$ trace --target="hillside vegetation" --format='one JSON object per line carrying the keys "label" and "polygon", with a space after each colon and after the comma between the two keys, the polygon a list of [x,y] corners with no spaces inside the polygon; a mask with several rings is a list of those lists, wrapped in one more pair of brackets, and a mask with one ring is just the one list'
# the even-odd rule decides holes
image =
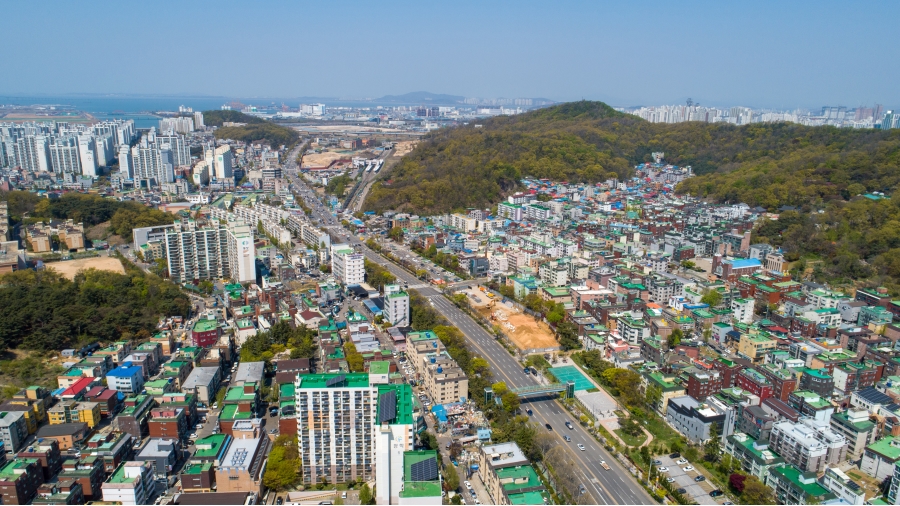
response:
{"label": "hillside vegetation", "polygon": [[83,223],[86,229],[105,222],[110,221],[109,232],[130,240],[134,228],[172,224],[175,218],[172,214],[145,206],[140,203],[131,201],[121,201],[96,195],[71,192],[54,199],[42,198],[33,193],[24,191],[0,192],[0,200],[7,200],[11,221],[20,222],[27,214],[28,222],[71,219],[78,223]]}
{"label": "hillside vegetation", "polygon": [[[273,148],[277,148],[282,145],[290,146],[299,140],[299,134],[296,130],[253,116],[244,114],[237,111],[213,111],[204,111],[204,123],[209,126],[216,126],[215,137],[219,139],[228,139],[237,140],[248,143],[261,142]],[[236,127],[232,126],[226,127],[222,126],[225,122],[246,123],[246,125]]]}
{"label": "hillside vegetation", "polygon": [[634,164],[650,161],[652,151],[663,151],[669,164],[691,165],[698,176],[682,184],[679,190],[721,201],[741,201],[774,209],[782,205],[805,205],[850,197],[858,191],[891,189],[900,182],[900,131],[858,130],[803,126],[785,123],[740,126],[701,123],[655,124],[615,111],[604,103],[583,101],[558,105],[519,115],[495,117],[457,128],[442,129],[431,133],[370,190],[365,206],[367,210],[405,209],[426,215],[491,205],[519,187],[518,181],[524,176],[593,183],[612,177],[631,177]]}

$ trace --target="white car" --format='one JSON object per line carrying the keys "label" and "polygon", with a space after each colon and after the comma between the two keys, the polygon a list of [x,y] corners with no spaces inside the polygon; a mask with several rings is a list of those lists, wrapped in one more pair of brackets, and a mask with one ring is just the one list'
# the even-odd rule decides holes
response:
{"label": "white car", "polygon": [[577,447],[582,451],[586,451],[586,449],[584,445],[582,444],[578,444]]}
{"label": "white car", "polygon": [[681,465],[686,465],[690,462],[687,459],[683,458],[682,458],[678,460],[677,459],[676,464]]}
{"label": "white car", "polygon": [[663,466],[664,467],[659,467],[658,470],[660,472],[667,472],[670,470],[667,467]]}
{"label": "white car", "polygon": [[188,437],[191,439],[197,439],[198,437],[199,436],[195,433],[193,433]]}
{"label": "white car", "polygon": [[685,472],[693,471],[694,469],[694,467],[692,466],[687,466],[681,469]]}

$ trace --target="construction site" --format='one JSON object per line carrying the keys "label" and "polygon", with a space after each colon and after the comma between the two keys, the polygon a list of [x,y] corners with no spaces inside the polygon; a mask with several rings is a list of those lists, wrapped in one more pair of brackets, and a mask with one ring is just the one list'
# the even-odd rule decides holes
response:
{"label": "construction site", "polygon": [[532,316],[522,313],[513,303],[508,301],[504,302],[500,297],[479,286],[477,289],[470,289],[462,290],[461,293],[466,293],[470,304],[475,310],[493,324],[498,326],[520,350],[528,350],[553,348],[559,345],[551,329],[546,323],[537,320]]}

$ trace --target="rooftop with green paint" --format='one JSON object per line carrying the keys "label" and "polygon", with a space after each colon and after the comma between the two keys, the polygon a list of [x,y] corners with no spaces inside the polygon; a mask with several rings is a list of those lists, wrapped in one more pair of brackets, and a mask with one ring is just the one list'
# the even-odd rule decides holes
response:
{"label": "rooftop with green paint", "polygon": [[871,444],[866,447],[866,452],[871,451],[883,456],[892,461],[900,459],[900,438],[892,436],[887,436],[882,439]]}
{"label": "rooftop with green paint", "polygon": [[390,422],[390,424],[413,424],[413,396],[412,387],[408,384],[404,383],[400,384],[378,385],[378,408],[380,413],[380,405],[385,394],[391,391],[395,392],[396,400],[396,417]]}
{"label": "rooftop with green paint", "polygon": [[204,461],[202,462],[192,462],[187,466],[183,469],[181,474],[188,475],[194,475],[199,474],[203,472],[208,472],[212,470],[213,466],[213,461]]}
{"label": "rooftop with green paint", "polygon": [[196,450],[194,454],[194,458],[213,459],[224,455],[224,451],[230,442],[231,436],[224,434],[213,434],[197,440],[195,444]]}
{"label": "rooftop with green paint", "polygon": [[369,374],[378,374],[380,375],[389,374],[390,370],[390,361],[372,361],[369,365]]}
{"label": "rooftop with green paint", "polygon": [[[304,389],[345,388],[369,388],[369,375],[366,373],[348,373],[344,374],[332,373],[324,373],[322,374],[302,374],[298,376],[299,384],[299,388]],[[327,381],[339,377],[343,377],[343,380],[330,386],[326,385]]]}
{"label": "rooftop with green paint", "polygon": [[811,496],[817,498],[827,495],[834,495],[819,484],[814,473],[803,473],[798,469],[791,465],[772,467],[769,472],[783,477],[790,481],[795,487],[803,491],[807,497]]}
{"label": "rooftop with green paint", "polygon": [[248,411],[244,411],[242,412],[238,411],[240,405],[236,404],[228,404],[221,410],[220,420],[232,420],[249,419],[253,418],[252,412]]}
{"label": "rooftop with green paint", "polygon": [[25,470],[30,464],[38,463],[39,467],[38,459],[34,458],[16,458],[13,460],[8,462],[0,468],[0,480],[5,481],[15,481]]}
{"label": "rooftop with green paint", "polygon": [[206,332],[214,330],[218,328],[218,322],[215,320],[205,319],[201,319],[194,323],[192,330],[195,332]]}
{"label": "rooftop with green paint", "polygon": [[441,494],[441,488],[440,479],[429,481],[411,481],[412,474],[411,469],[413,465],[431,458],[437,459],[437,452],[433,450],[421,450],[417,451],[407,451],[403,453],[404,479],[404,485],[403,489],[400,493],[400,498],[433,497],[439,497]]}

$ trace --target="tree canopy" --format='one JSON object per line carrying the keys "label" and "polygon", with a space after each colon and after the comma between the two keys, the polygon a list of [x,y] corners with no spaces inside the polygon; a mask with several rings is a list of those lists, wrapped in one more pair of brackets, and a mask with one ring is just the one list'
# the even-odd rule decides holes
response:
{"label": "tree canopy", "polygon": [[[215,138],[220,139],[231,139],[250,143],[258,141],[269,145],[274,148],[283,145],[291,145],[299,140],[299,134],[296,130],[253,116],[236,111],[220,111],[212,110],[203,112],[204,118],[204,123],[208,126],[218,127],[215,132]],[[243,126],[223,126],[224,122],[237,123],[247,123]]]}
{"label": "tree canopy", "polygon": [[21,346],[39,350],[57,350],[99,341],[111,341],[149,336],[155,329],[160,316],[186,315],[190,306],[189,298],[174,284],[143,272],[126,262],[126,274],[90,269],[79,273],[70,281],[52,269],[52,262],[43,271],[21,270],[0,277],[0,350]]}

